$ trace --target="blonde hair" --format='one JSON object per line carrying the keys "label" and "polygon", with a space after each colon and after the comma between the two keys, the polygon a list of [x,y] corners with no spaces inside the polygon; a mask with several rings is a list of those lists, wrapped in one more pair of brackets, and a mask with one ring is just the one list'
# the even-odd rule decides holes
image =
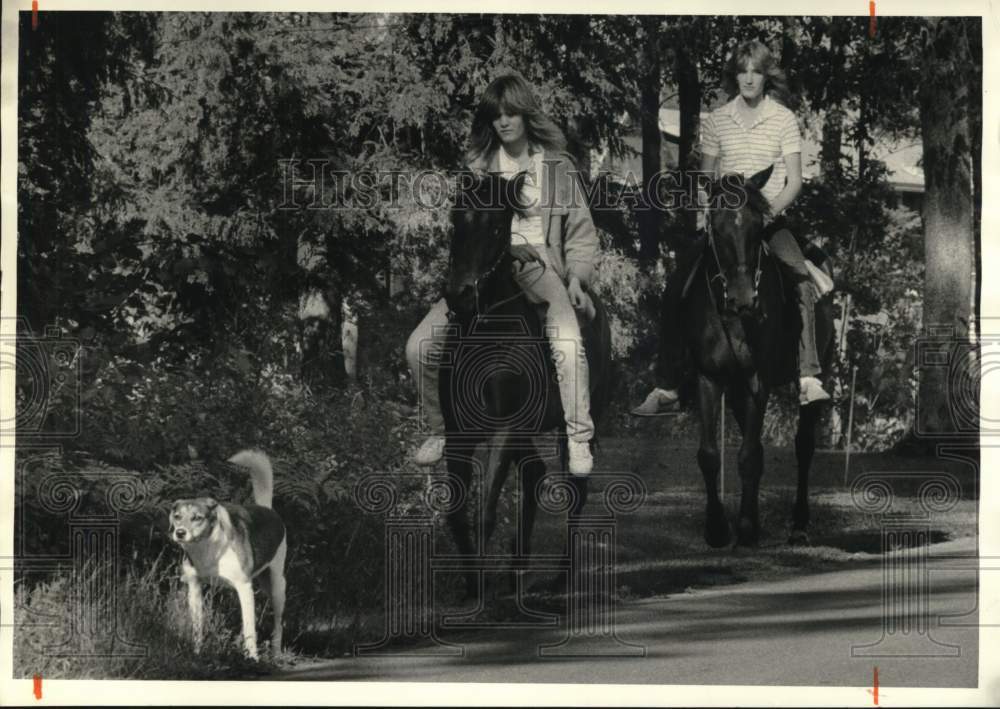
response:
{"label": "blonde hair", "polygon": [[723,71],[723,87],[730,99],[734,98],[739,92],[737,77],[746,67],[752,67],[761,72],[765,78],[764,93],[787,108],[794,110],[797,100],[789,89],[785,74],[766,45],[757,40],[750,40],[740,44],[730,56]]}
{"label": "blonde hair", "polygon": [[467,158],[470,161],[493,152],[498,148],[500,142],[492,124],[501,113],[522,116],[528,140],[531,144],[539,146],[547,151],[558,152],[565,150],[566,140],[563,133],[553,120],[545,114],[529,83],[520,74],[510,73],[501,76],[492,81],[482,95],[475,113],[470,134]]}

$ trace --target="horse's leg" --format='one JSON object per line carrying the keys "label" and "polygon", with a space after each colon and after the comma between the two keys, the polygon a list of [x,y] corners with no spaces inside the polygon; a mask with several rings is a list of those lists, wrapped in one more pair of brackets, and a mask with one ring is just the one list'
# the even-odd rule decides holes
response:
{"label": "horse's leg", "polygon": [[[484,478],[485,496],[482,503],[483,527],[483,553],[486,553],[486,548],[496,529],[498,509],[501,494],[511,466],[518,454],[518,442],[512,439],[509,431],[497,431],[488,443]],[[494,598],[503,591],[503,585],[497,583],[491,574],[484,574],[484,592],[486,596]],[[512,578],[509,585],[514,589],[514,582]]]}
{"label": "horse's leg", "polygon": [[511,439],[509,432],[501,431],[495,434],[488,444],[487,460],[484,475],[484,485],[488,486],[483,512],[484,518],[484,543],[491,539],[496,526],[497,509],[500,496],[512,463],[515,457],[514,443]]}
{"label": "horse's leg", "polygon": [[[445,451],[448,472],[459,480],[465,493],[459,503],[446,513],[446,520],[459,553],[463,558],[463,564],[469,568],[473,564],[475,549],[472,538],[467,509],[470,493],[474,451],[474,446],[468,442],[455,443],[449,438]],[[478,590],[478,578],[472,569],[468,568],[464,573],[466,587],[465,592],[466,599],[475,597]]]}
{"label": "horse's leg", "polygon": [[753,382],[748,382],[746,386],[738,388],[731,393],[734,412],[742,433],[742,440],[737,463],[742,485],[740,509],[737,531],[737,546],[756,546],[759,538],[759,486],[763,471],[763,449],[761,441],[764,413],[766,409],[767,393]]}
{"label": "horse's leg", "polygon": [[514,538],[513,553],[515,557],[529,557],[531,552],[531,537],[537,514],[539,485],[546,471],[545,464],[536,450],[531,450],[519,457],[516,462],[519,468],[521,483],[521,506],[518,527]]}
{"label": "horse's leg", "polygon": [[705,533],[705,539],[709,546],[717,548],[728,544],[731,533],[722,503],[719,497],[718,476],[721,465],[717,427],[722,389],[720,384],[700,373],[698,383],[698,399],[701,428],[701,439],[697,458],[705,483],[707,498]]}
{"label": "horse's leg", "polygon": [[807,531],[809,522],[809,474],[815,449],[816,426],[820,415],[820,405],[814,403],[800,408],[799,415],[798,428],[795,439],[795,445],[798,471],[796,501],[794,506],[792,531],[789,540],[789,544],[809,544],[809,539]]}

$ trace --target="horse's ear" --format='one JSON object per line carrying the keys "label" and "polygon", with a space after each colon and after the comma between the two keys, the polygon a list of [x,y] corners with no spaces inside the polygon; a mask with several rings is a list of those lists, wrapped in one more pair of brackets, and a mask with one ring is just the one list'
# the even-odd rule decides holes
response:
{"label": "horse's ear", "polygon": [[752,175],[747,181],[759,190],[762,190],[764,186],[768,181],[773,173],[774,166],[773,164],[765,169]]}

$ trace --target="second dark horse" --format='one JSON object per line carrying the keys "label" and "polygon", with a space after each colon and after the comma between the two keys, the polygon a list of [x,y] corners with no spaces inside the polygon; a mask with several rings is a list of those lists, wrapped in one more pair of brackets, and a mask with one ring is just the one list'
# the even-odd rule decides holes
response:
{"label": "second dark horse", "polygon": [[[475,593],[479,581],[471,568],[474,556],[482,553],[496,526],[499,497],[512,464],[520,473],[522,494],[513,548],[514,558],[530,555],[530,538],[537,511],[541,480],[547,469],[534,437],[557,428],[565,467],[565,417],[555,381],[549,344],[544,334],[537,304],[530,303],[514,279],[510,229],[518,203],[523,174],[509,181],[496,175],[480,176],[458,194],[451,216],[453,229],[446,299],[452,314],[440,374],[440,399],[446,424],[445,456],[449,473],[461,483],[462,498],[446,516],[459,552],[471,567],[466,575],[467,594]],[[592,295],[597,315],[582,330],[590,371],[591,413],[596,425],[609,397],[610,329],[601,300]],[[475,523],[470,522],[467,503],[476,462],[475,447],[486,442],[487,458],[482,470],[481,495]],[[567,474],[565,491],[573,497],[569,515],[577,515],[587,499],[588,480]]]}
{"label": "second dark horse", "polygon": [[[797,343],[801,325],[797,308],[783,281],[777,260],[764,249],[764,217],[770,209],[760,190],[772,173],[771,167],[746,179],[730,174],[712,184],[713,200],[723,194],[744,196],[736,206],[711,208],[707,220],[709,236],[681,318],[685,342],[692,354],[697,375],[697,397],[702,436],[697,458],[706,486],[707,500],[705,538],[711,547],[728,545],[732,535],[719,494],[720,455],[718,433],[721,394],[725,392],[743,436],[737,459],[742,486],[736,544],[755,547],[759,538],[759,486],[763,471],[762,427],[770,393],[775,386],[798,381]],[[815,429],[823,403],[801,406],[795,443],[798,469],[797,490],[790,543],[807,543],[809,472],[815,448]],[[816,303],[816,338],[821,367],[827,370],[833,350],[832,301],[826,296]],[[805,255],[830,276],[830,263],[819,249],[808,249]]]}

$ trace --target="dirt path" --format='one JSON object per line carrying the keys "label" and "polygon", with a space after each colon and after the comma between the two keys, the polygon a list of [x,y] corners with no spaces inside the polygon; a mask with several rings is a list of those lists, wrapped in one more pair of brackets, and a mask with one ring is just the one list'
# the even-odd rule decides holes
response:
{"label": "dirt path", "polygon": [[[704,498],[692,446],[669,442],[638,446],[628,439],[606,440],[599,458],[602,473],[639,474],[648,493],[641,507],[617,520],[615,543],[616,642],[605,637],[572,644],[569,656],[553,656],[540,651],[567,638],[564,616],[548,627],[494,628],[466,632],[441,631],[457,656],[426,656],[438,650],[430,644],[388,648],[392,655],[341,658],[300,665],[274,678],[298,680],[707,684],[767,684],[871,687],[876,664],[881,686],[975,687],[978,669],[976,542],[978,468],[964,460],[916,460],[864,454],[853,457],[847,483],[862,473],[882,471],[938,471],[958,481],[961,500],[945,514],[932,516],[927,527],[931,546],[883,554],[879,520],[859,509],[843,479],[843,455],[836,452],[818,452],[813,471],[811,548],[790,547],[785,544],[795,482],[794,453],[780,449],[768,449],[761,503],[763,532],[761,549],[740,552],[707,549],[702,537]],[[930,554],[926,613],[913,605],[896,615],[883,611],[884,570],[910,569],[924,551]],[[565,521],[556,515],[541,515],[535,534],[537,553],[561,553]],[[727,504],[731,519],[739,500],[734,446],[727,449]],[[894,510],[914,509],[916,485],[895,477]],[[867,651],[851,647],[879,642],[888,616],[908,630],[887,635],[892,642]],[[498,532],[493,551],[502,554],[510,522]],[[599,505],[599,482],[587,505]],[[969,613],[965,618],[940,621],[944,617]]]}
{"label": "dirt path", "polygon": [[[581,641],[561,657],[545,656],[539,648],[565,639],[566,628],[487,630],[444,636],[463,653],[449,658],[423,655],[436,649],[429,645],[392,649],[393,656],[348,657],[301,666],[270,679],[468,682],[507,682],[826,685],[870,687],[877,664],[881,686],[975,687],[978,661],[976,573],[968,570],[975,547],[968,539],[931,546],[928,629],[913,625],[908,633],[893,632],[875,650],[852,650],[852,646],[876,643],[883,637],[883,565],[875,559],[848,569],[619,603],[615,628],[621,645],[606,638]],[[911,610],[896,619],[904,623],[920,620]],[[896,561],[915,560],[915,551],[897,553]],[[970,612],[968,616],[942,621],[965,625],[943,625],[941,618]],[[640,652],[642,656],[610,657],[599,654]]]}

